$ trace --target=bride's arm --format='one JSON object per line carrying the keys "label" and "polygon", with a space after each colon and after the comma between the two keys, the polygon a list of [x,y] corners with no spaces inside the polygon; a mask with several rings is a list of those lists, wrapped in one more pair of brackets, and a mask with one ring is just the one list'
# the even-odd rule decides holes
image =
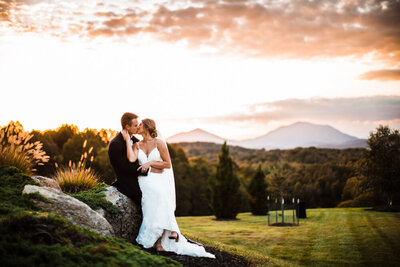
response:
{"label": "bride's arm", "polygon": [[127,143],[127,155],[129,162],[133,163],[134,162],[138,159],[138,152],[137,143],[136,143],[131,146],[130,144],[128,145]]}
{"label": "bride's arm", "polygon": [[165,142],[157,142],[158,148],[159,149],[162,160],[163,161],[153,161],[150,166],[159,169],[167,169],[171,168],[171,161],[167,146],[163,143]]}
{"label": "bride's arm", "polygon": [[139,167],[138,171],[139,170],[142,169],[146,170],[150,167],[158,169],[167,169],[171,168],[171,161],[169,153],[167,147],[164,143],[165,142],[158,142],[157,145],[161,155],[162,161],[154,161],[148,162]]}
{"label": "bride's arm", "polygon": [[133,147],[130,143],[130,137],[128,133],[124,130],[123,132],[123,136],[126,143],[127,153],[127,155],[128,161],[132,163],[136,161],[138,157],[138,153],[137,144],[133,144]]}

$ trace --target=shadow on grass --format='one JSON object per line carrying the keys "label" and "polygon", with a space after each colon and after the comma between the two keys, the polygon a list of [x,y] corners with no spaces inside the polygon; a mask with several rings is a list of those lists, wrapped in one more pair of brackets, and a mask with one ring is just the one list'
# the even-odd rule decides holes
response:
{"label": "shadow on grass", "polygon": [[211,220],[218,221],[238,221],[241,220],[237,218],[231,219],[220,219],[214,218]]}
{"label": "shadow on grass", "polygon": [[400,212],[400,205],[394,205],[390,206],[384,205],[386,206],[378,206],[370,208],[363,209],[366,211],[370,211],[387,212]]}
{"label": "shadow on grass", "polygon": [[284,227],[291,226],[299,226],[298,224],[288,223],[275,223],[268,225],[271,226]]}

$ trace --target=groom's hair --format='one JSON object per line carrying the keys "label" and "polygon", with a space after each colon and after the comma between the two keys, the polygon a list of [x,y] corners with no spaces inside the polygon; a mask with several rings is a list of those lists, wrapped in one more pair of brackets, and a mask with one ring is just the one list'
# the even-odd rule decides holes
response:
{"label": "groom's hair", "polygon": [[137,119],[138,117],[137,115],[129,112],[127,112],[123,114],[121,118],[121,124],[123,129],[125,129],[126,124],[127,125],[131,126],[132,121],[133,119]]}

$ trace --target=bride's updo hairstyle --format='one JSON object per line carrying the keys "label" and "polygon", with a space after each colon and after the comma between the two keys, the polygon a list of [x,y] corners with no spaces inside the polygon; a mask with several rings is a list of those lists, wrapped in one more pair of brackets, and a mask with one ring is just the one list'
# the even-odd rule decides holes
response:
{"label": "bride's updo hairstyle", "polygon": [[150,135],[151,137],[156,138],[157,136],[156,124],[155,124],[154,120],[150,119],[145,119],[141,121],[146,132],[147,131]]}

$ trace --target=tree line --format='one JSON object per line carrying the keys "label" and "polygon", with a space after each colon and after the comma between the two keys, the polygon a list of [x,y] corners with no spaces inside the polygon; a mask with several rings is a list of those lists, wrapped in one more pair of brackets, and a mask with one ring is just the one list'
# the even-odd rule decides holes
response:
{"label": "tree line", "polygon": [[[251,211],[255,214],[266,214],[266,195],[271,199],[283,197],[288,200],[295,198],[306,202],[308,208],[317,207],[355,206],[368,206],[393,202],[397,203],[399,199],[400,138],[397,130],[391,130],[387,127],[381,126],[368,139],[369,149],[325,149],[313,147],[266,151],[206,143],[192,143],[168,144],[175,175],[177,209],[176,216],[197,215],[211,215],[216,213],[216,206],[223,207],[224,212],[233,213]],[[43,144],[43,149],[50,158],[46,164],[36,167],[38,175],[51,177],[56,170],[55,164],[64,165],[79,161],[82,154],[81,148],[86,139],[87,147],[92,147],[93,161],[89,163],[101,180],[110,185],[116,178],[108,158],[108,143],[119,132],[108,129],[87,129],[80,131],[76,126],[65,124],[54,130],[32,131],[32,142],[39,141]],[[226,209],[230,205],[235,205],[233,212]],[[10,122],[21,128],[19,122]]]}

